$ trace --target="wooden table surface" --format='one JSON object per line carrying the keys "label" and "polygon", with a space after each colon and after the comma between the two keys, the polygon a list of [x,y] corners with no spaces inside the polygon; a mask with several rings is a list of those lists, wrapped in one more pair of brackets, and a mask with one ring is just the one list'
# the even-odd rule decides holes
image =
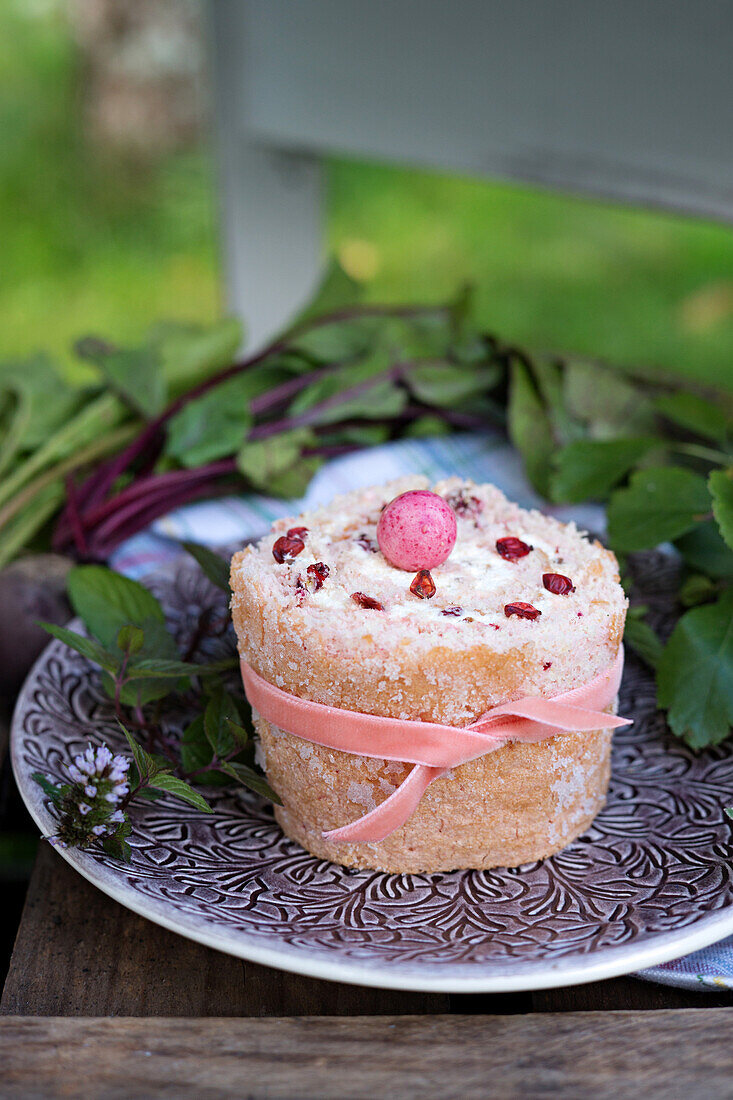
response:
{"label": "wooden table surface", "polygon": [[309,979],[228,957],[162,929],[118,905],[79,876],[47,845],[40,845],[0,1005],[0,1098],[93,1097],[257,1098],[446,1097],[591,1097],[698,1098],[733,1097],[733,1001],[727,993],[686,992],[628,977],[570,988],[511,994],[454,995],[385,991]]}

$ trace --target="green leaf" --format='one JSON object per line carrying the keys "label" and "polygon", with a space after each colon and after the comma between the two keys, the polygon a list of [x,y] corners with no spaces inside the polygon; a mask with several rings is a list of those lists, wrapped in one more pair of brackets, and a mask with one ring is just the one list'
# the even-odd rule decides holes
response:
{"label": "green leaf", "polygon": [[227,692],[219,687],[211,694],[204,712],[204,728],[207,739],[215,755],[221,759],[234,751],[238,744],[229,723],[239,724],[240,715],[236,700]]}
{"label": "green leaf", "polygon": [[227,719],[227,723],[237,745],[242,748],[248,745],[250,740],[250,732],[238,723],[229,718]]}
{"label": "green leaf", "polygon": [[640,388],[618,371],[587,361],[569,358],[566,362],[563,378],[563,394],[564,402],[571,416],[586,423],[590,433],[594,438],[654,434],[657,428],[653,405]]}
{"label": "green leaf", "polygon": [[286,472],[299,461],[303,447],[313,443],[315,436],[307,429],[300,429],[272,436],[264,440],[244,443],[237,456],[237,466],[241,473],[247,478],[254,488],[269,492],[274,479]]}
{"label": "green leaf", "polygon": [[[461,363],[454,355],[455,350],[453,329],[451,321],[451,310],[444,307],[437,307],[433,310],[403,317],[395,316],[381,318],[378,331],[379,345],[387,352],[391,362],[410,363],[417,360],[428,361],[444,361],[450,354],[452,362]],[[475,358],[464,365],[469,366],[476,362]]]}
{"label": "green leaf", "polygon": [[381,420],[388,419],[400,413],[406,404],[407,396],[390,372],[392,360],[385,352],[381,351],[360,362],[334,371],[327,376],[316,380],[293,400],[288,410],[289,416],[298,417],[301,425],[324,426],[354,419]]}
{"label": "green leaf", "polygon": [[121,627],[131,625],[145,629],[150,620],[165,623],[164,614],[160,603],[150,591],[142,585],[104,566],[98,565],[87,565],[74,567],[68,575],[67,584],[68,595],[76,613],[81,617],[89,631],[105,646],[114,646]]}
{"label": "green leaf", "polygon": [[376,379],[364,392],[350,397],[325,409],[318,410],[317,418],[312,422],[320,426],[337,423],[342,420],[357,419],[375,420],[380,421],[392,418],[402,412],[407,402],[407,396],[404,390],[398,387],[391,378]]}
{"label": "green leaf", "polygon": [[188,783],[168,772],[164,772],[157,775],[150,782],[150,786],[156,790],[164,791],[206,813],[212,813],[212,809],[200,793],[192,788]]}
{"label": "green leaf", "polygon": [[543,356],[534,356],[532,360],[532,368],[539,396],[543,402],[556,446],[566,445],[583,435],[584,431],[581,425],[574,419],[564,398],[563,387],[564,375],[561,363],[554,359]]}
{"label": "green leaf", "polygon": [[140,781],[145,782],[160,772],[161,767],[154,757],[145,751],[122,724],[118,723],[130,747],[137,770]]}
{"label": "green leaf", "polygon": [[80,389],[70,386],[63,378],[56,364],[44,353],[39,353],[22,362],[0,364],[0,391],[13,392],[19,400],[21,414],[15,424],[13,445],[15,449],[26,451],[34,450],[44,444],[53,433],[70,419],[84,400],[84,393]]}
{"label": "green leaf", "polygon": [[686,612],[678,622],[660,660],[657,673],[658,697],[660,705],[668,710],[668,722],[673,732],[695,749],[721,743],[729,734],[733,718],[733,593],[728,592],[715,603]]}
{"label": "green leaf", "polygon": [[152,419],[163,410],[168,393],[159,350],[150,344],[131,349],[119,349],[92,336],[76,343],[77,354],[96,365],[112,390],[148,419]]}
{"label": "green leaf", "polygon": [[282,805],[282,801],[269,785],[264,777],[246,765],[235,762],[231,762],[220,765],[220,770],[251,790],[278,805]]}
{"label": "green leaf", "polygon": [[663,651],[663,644],[654,630],[645,622],[638,618],[628,617],[626,621],[624,636],[624,641],[651,668],[656,669]]}
{"label": "green leaf", "polygon": [[342,320],[320,325],[296,337],[292,346],[298,353],[324,363],[335,363],[348,362],[363,356],[374,348],[379,334],[378,323],[375,318]]}
{"label": "green leaf", "polygon": [[322,457],[312,456],[300,460],[297,464],[273,476],[269,485],[269,494],[286,499],[299,499],[304,495],[314,475],[324,462]]}
{"label": "green leaf", "polygon": [[230,600],[232,594],[229,581],[230,571],[230,565],[228,561],[204,545],[184,540],[181,545],[196,561],[207,579],[218,588],[225,592]]}
{"label": "green leaf", "polygon": [[245,440],[253,422],[248,402],[258,392],[248,375],[232,378],[200,397],[187,403],[168,423],[165,452],[186,467],[192,468],[235,453]]}
{"label": "green leaf", "polygon": [[[130,658],[124,675],[130,682],[123,686],[120,698],[126,706],[142,705],[161,698],[187,685],[191,670],[183,671],[179,666],[177,645],[169,633],[165,624],[153,619],[147,619],[143,626],[144,643],[141,649]],[[110,696],[114,698],[114,684],[103,679],[103,685]],[[162,661],[162,665],[152,663]]]}
{"label": "green leaf", "polygon": [[168,321],[157,324],[149,333],[150,343],[157,347],[163,366],[163,373],[176,391],[180,392],[233,362],[243,342],[242,323],[236,318],[225,318],[210,325],[199,325]]}
{"label": "green leaf", "polygon": [[154,790],[151,788],[148,787],[140,789],[136,794],[134,798],[152,802],[158,801],[162,797],[161,793]]}
{"label": "green leaf", "polygon": [[564,447],[554,458],[555,469],[551,477],[551,495],[553,501],[570,503],[583,502],[589,499],[604,499],[612,489],[656,443],[654,439],[641,437],[610,440],[578,440]]}
{"label": "green leaf", "polygon": [[403,433],[406,438],[425,438],[445,436],[451,433],[451,427],[443,420],[438,416],[427,415],[417,418],[408,424]]}
{"label": "green leaf", "polygon": [[361,284],[351,277],[340,264],[336,257],[331,257],[328,261],[319,284],[307,305],[296,318],[291,328],[299,327],[306,322],[338,309],[357,304],[362,297],[363,293]]}
{"label": "green leaf", "polygon": [[226,775],[216,767],[200,772],[196,775],[196,782],[198,786],[205,787],[227,787],[231,786],[231,777]]}
{"label": "green leaf", "polygon": [[98,643],[93,640],[68,629],[57,625],[40,621],[39,624],[44,630],[108,672],[113,673],[118,669],[121,659],[119,654],[111,653]]}
{"label": "green leaf", "polygon": [[723,406],[710,402],[692,393],[679,392],[660,396],[655,403],[656,410],[669,420],[698,435],[725,444],[731,427],[730,418]]}
{"label": "green leaf", "polygon": [[719,529],[715,521],[711,519],[699,525],[691,531],[675,541],[676,546],[687,564],[715,578],[726,578],[733,577],[733,554],[720,535]]}
{"label": "green leaf", "polygon": [[679,595],[680,602],[686,607],[696,606],[709,601],[714,598],[718,590],[718,586],[709,577],[699,574],[694,574],[686,579],[680,588]]}
{"label": "green leaf", "polygon": [[[358,314],[358,303],[363,294],[361,285],[348,275],[335,257],[329,261],[318,287],[308,304],[288,329],[288,333],[294,333],[293,346],[306,355],[327,362],[334,362],[352,358],[363,353],[372,346],[377,336],[381,318],[360,318]],[[354,316],[344,321],[337,321],[324,325],[317,325],[300,334],[300,328],[325,316],[345,309],[354,309]]]}
{"label": "green leaf", "polygon": [[205,732],[203,714],[198,714],[183,733],[180,748],[181,759],[184,771],[190,773],[199,771],[211,763],[213,756],[213,751]]}
{"label": "green leaf", "polygon": [[205,677],[218,675],[222,672],[236,667],[238,663],[237,658],[226,658],[205,663],[188,662],[179,660],[172,660],[160,658],[143,658],[132,661],[128,667],[126,675],[131,679],[149,679],[154,678],[177,679],[182,677],[195,676]]}
{"label": "green leaf", "polygon": [[132,655],[140,652],[143,647],[145,639],[144,631],[140,628],[129,624],[120,628],[116,639],[118,648],[125,653]]}
{"label": "green leaf", "polygon": [[300,425],[304,426],[303,418],[307,416],[307,425],[324,425],[354,418],[379,419],[393,415],[403,407],[405,399],[404,391],[397,387],[392,370],[395,359],[394,353],[379,347],[371,354],[356,362],[334,367],[318,377],[294,397],[288,408],[288,416],[300,418]]}
{"label": "green leaf", "polygon": [[40,772],[33,772],[31,777],[41,788],[44,792],[51,800],[55,805],[59,804],[63,796],[62,788],[52,782]]}
{"label": "green leaf", "polygon": [[534,386],[529,372],[523,363],[514,360],[511,365],[508,413],[508,430],[511,441],[523,457],[527,475],[534,488],[544,496],[548,496],[551,461],[556,449],[551,425],[542,402]]}
{"label": "green leaf", "polygon": [[611,544],[624,553],[653,547],[665,541],[677,538],[693,528],[706,517],[710,509],[710,498],[705,480],[698,475],[680,467],[656,467],[637,471],[632,477],[628,487],[615,492],[611,499],[608,510],[608,530]]}
{"label": "green leaf", "polygon": [[713,512],[722,536],[729,548],[733,549],[733,467],[726,470],[713,470],[709,476],[708,485],[713,501]]}
{"label": "green leaf", "polygon": [[118,859],[127,864],[131,863],[132,855],[132,850],[124,836],[119,829],[114,834],[102,838],[101,845],[104,851],[113,858]]}
{"label": "green leaf", "polygon": [[[361,447],[378,445],[389,440],[390,436],[390,427],[384,423],[354,423],[344,426],[337,426],[330,432],[324,432],[319,435],[319,442],[325,446],[348,443],[353,443]],[[438,418],[430,417],[431,421]]]}
{"label": "green leaf", "polygon": [[444,361],[425,361],[418,362],[406,372],[406,381],[414,396],[423,403],[440,407],[452,408],[494,387],[500,376],[500,368],[494,364],[468,368]]}

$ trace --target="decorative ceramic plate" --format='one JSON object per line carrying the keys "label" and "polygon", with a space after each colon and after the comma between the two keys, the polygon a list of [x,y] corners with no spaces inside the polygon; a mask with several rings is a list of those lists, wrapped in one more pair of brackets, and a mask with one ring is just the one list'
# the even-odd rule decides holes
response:
{"label": "decorative ceramic plate", "polygon": [[[519,990],[595,980],[666,962],[733,933],[733,848],[723,807],[733,803],[733,755],[721,748],[696,757],[669,736],[655,705],[652,681],[643,666],[629,658],[619,712],[634,719],[634,725],[615,734],[612,780],[608,803],[590,830],[556,857],[517,869],[404,876],[352,871],[314,858],[282,835],[269,806],[250,793],[210,792],[215,813],[206,816],[168,797],[133,808],[132,862],[126,866],[104,855],[68,850],[61,853],[80,873],[117,901],[156,923],[222,951],[268,965],[321,978],[392,988],[463,992]],[[36,770],[61,780],[63,763],[91,742],[126,749],[95,668],[60,643],[52,641],[30,673],[16,709],[12,746],[15,775],[30,812],[45,835],[53,831],[54,820],[31,774]],[[185,565],[151,583],[183,639],[203,607],[222,599],[193,567]],[[670,613],[671,563],[657,554],[649,557],[638,580],[662,630]],[[170,719],[170,729],[180,728],[188,716],[183,711]]]}

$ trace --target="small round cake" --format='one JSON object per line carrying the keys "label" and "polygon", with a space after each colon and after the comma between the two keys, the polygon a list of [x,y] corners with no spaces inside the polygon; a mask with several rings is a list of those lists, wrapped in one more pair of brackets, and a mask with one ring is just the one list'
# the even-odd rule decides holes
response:
{"label": "small round cake", "polygon": [[[403,492],[430,489],[425,478],[409,477],[335,498],[328,507],[276,522],[270,535],[233,556],[231,575],[233,618],[242,659],[265,681],[291,695],[336,708],[390,718],[465,727],[491,708],[529,696],[551,698],[581,687],[607,671],[619,655],[627,604],[614,555],[571,525],[510,503],[496,487],[453,478],[431,487],[454,511],[458,531],[452,551],[440,565],[410,573],[390,563],[381,551],[376,532],[383,509]],[[610,771],[611,730],[564,732],[530,743],[515,741],[448,771],[430,785],[407,821],[380,841],[346,843],[323,836],[358,819],[390,797],[414,765],[330,749],[279,729],[255,713],[260,762],[283,804],[274,811],[285,833],[313,854],[352,867],[415,873],[520,865],[558,852],[588,827],[605,801]]]}

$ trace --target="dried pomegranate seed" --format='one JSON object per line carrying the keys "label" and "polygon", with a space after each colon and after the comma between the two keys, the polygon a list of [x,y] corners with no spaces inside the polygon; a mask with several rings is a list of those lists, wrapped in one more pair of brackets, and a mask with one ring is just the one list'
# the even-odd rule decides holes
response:
{"label": "dried pomegranate seed", "polygon": [[364,533],[360,533],[354,540],[357,544],[366,550],[374,553],[378,552],[378,544]]}
{"label": "dried pomegranate seed", "polygon": [[537,609],[531,604],[523,602],[517,602],[505,605],[504,610],[505,616],[508,617],[515,615],[521,618],[532,620],[538,619],[541,615],[541,611]]}
{"label": "dried pomegranate seed", "polygon": [[565,595],[575,592],[575,587],[570,579],[563,575],[555,573],[547,573],[543,575],[543,584],[546,589],[554,594]]}
{"label": "dried pomegranate seed", "polygon": [[290,562],[296,556],[302,552],[304,548],[304,542],[299,538],[286,535],[278,538],[273,545],[273,556],[277,563]]}
{"label": "dried pomegranate seed", "polygon": [[308,527],[292,527],[287,532],[287,537],[292,538],[297,538],[303,541],[308,533]]}
{"label": "dried pomegranate seed", "polygon": [[429,570],[421,569],[417,573],[410,586],[410,591],[415,595],[422,599],[430,599],[435,595],[436,587]]}
{"label": "dried pomegranate seed", "polygon": [[462,488],[451,493],[445,498],[447,503],[451,506],[458,516],[464,517],[471,516],[476,516],[483,511],[483,503],[478,497],[469,495]]}
{"label": "dried pomegranate seed", "polygon": [[295,597],[297,606],[302,606],[305,601],[307,590],[305,583],[301,574],[298,574],[295,582]]}
{"label": "dried pomegranate seed", "polygon": [[527,544],[518,538],[509,536],[501,538],[496,541],[496,550],[503,559],[511,562],[515,562],[528,554],[533,550],[532,546]]}
{"label": "dried pomegranate seed", "polygon": [[328,576],[330,572],[330,568],[324,562],[317,562],[307,567],[307,574],[311,577],[314,591],[320,590],[323,586],[325,580]]}
{"label": "dried pomegranate seed", "polygon": [[461,615],[463,610],[461,606],[455,605],[444,608],[441,610],[441,614],[445,616],[454,616],[456,617]]}
{"label": "dried pomegranate seed", "polygon": [[552,661],[548,661],[543,663],[543,670],[547,671],[548,670],[552,667]]}
{"label": "dried pomegranate seed", "polygon": [[355,592],[351,594],[351,599],[365,609],[371,609],[379,611],[384,611],[384,606],[377,600],[361,592]]}

